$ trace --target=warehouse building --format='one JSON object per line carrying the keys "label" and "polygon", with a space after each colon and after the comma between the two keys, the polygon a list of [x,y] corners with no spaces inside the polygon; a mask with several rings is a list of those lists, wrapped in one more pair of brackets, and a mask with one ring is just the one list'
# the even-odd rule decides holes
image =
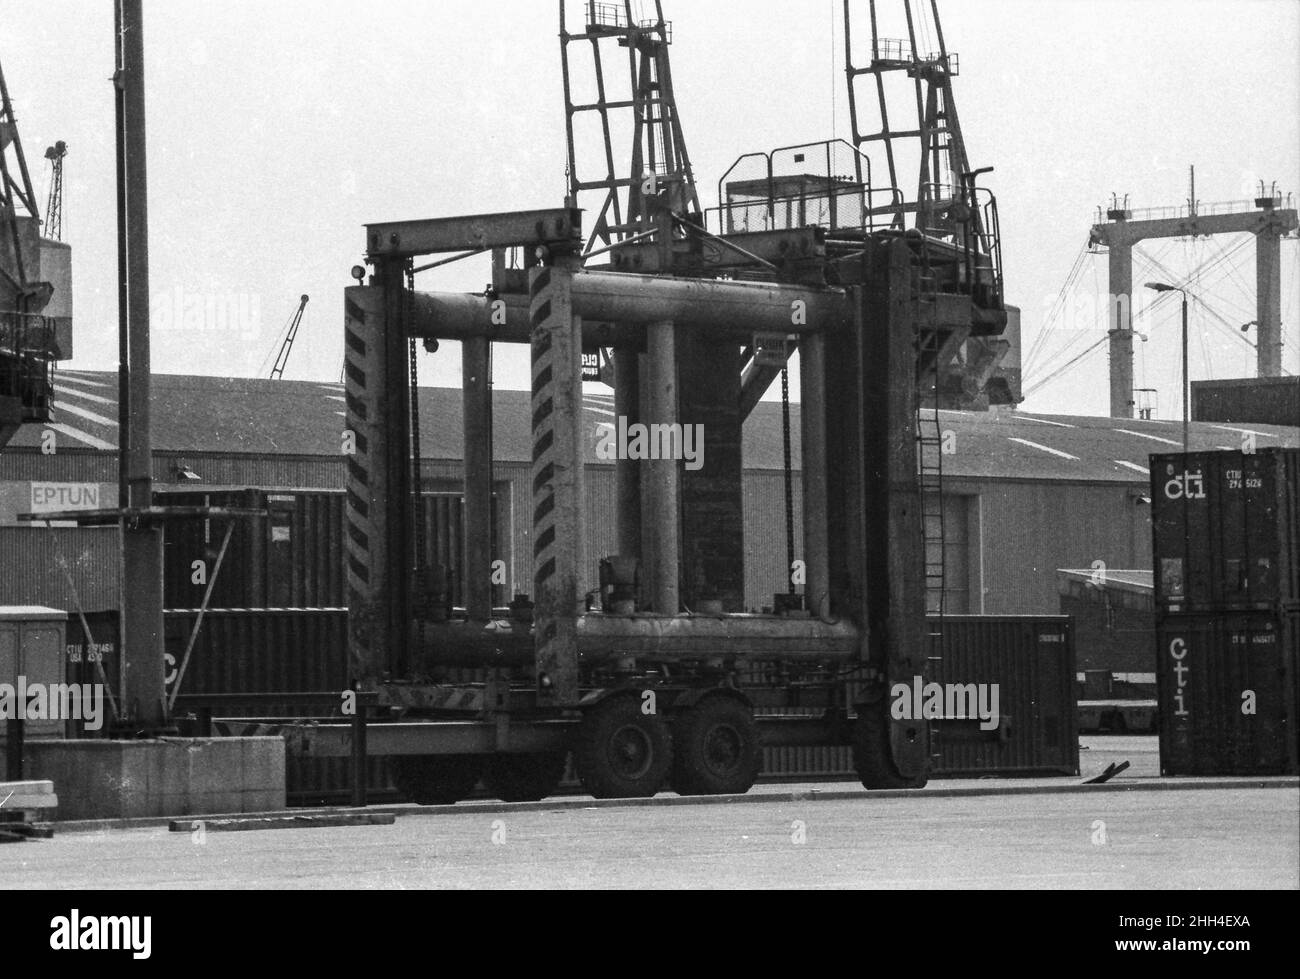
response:
{"label": "warehouse building", "polygon": [[[1148,455],[1178,449],[1182,430],[1176,421],[1045,416],[1005,409],[988,412],[940,412],[945,439],[944,473],[945,611],[951,614],[1056,614],[1061,610],[1057,569],[1150,569],[1151,555]],[[0,604],[34,604],[74,608],[73,587],[86,611],[116,608],[118,586],[117,530],[35,526],[18,521],[18,513],[111,507],[117,505],[117,374],[61,371],[57,377],[55,422],[23,429],[0,455]],[[345,478],[343,388],[329,383],[159,375],[153,379],[154,477],[160,490],[207,492],[254,487],[278,492],[317,491],[341,493]],[[756,612],[770,606],[787,581],[785,484],[781,404],[763,402],[746,422],[744,447],[745,605]],[[528,392],[498,390],[494,393],[497,555],[505,576],[496,593],[501,600],[530,589],[531,438]],[[424,490],[446,503],[443,548],[455,550],[460,482],[461,395],[457,389],[420,390]],[[613,465],[597,458],[596,447],[615,416],[609,389],[592,383],[586,393],[588,440],[588,587],[594,588],[598,560],[615,551]],[[1193,449],[1239,448],[1244,430],[1254,432],[1259,447],[1300,445],[1300,428],[1195,423],[1190,434]],[[297,531],[310,540],[292,540],[287,526],[268,528],[273,543],[310,550],[318,565],[338,559],[338,521]],[[799,406],[792,406],[793,467],[799,466]],[[244,573],[233,557],[226,575]],[[796,514],[800,481],[792,480]],[[796,559],[801,532],[795,519]]]}

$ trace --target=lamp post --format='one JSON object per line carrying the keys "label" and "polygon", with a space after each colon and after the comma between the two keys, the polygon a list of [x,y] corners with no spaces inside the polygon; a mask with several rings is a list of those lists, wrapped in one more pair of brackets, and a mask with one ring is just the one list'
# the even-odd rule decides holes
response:
{"label": "lamp post", "polygon": [[1186,291],[1179,287],[1163,283],[1147,282],[1145,287],[1160,293],[1176,291],[1182,295],[1182,389],[1183,411],[1183,445],[1184,453],[1189,452],[1189,417],[1190,407],[1188,341],[1188,299]]}

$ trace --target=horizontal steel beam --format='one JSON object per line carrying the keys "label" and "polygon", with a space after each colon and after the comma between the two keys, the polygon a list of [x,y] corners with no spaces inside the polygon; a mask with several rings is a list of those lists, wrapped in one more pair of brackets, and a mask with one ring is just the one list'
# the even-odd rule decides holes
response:
{"label": "horizontal steel beam", "polygon": [[[858,631],[848,620],[836,622],[757,615],[693,616],[589,614],[578,618],[578,647],[584,664],[596,664],[621,656],[660,662],[703,661],[718,658],[738,660],[778,659],[811,662],[842,662],[857,659],[860,639]],[[441,666],[527,666],[533,664],[534,640],[529,632],[507,632],[472,623],[423,623],[412,623],[410,640],[418,669],[431,669]]]}
{"label": "horizontal steel beam", "polygon": [[[489,754],[500,750],[515,753],[535,753],[567,750],[577,720],[535,720],[511,719],[504,749],[498,745],[498,726],[496,721],[416,721],[373,723],[366,727],[366,747],[368,756]],[[841,732],[827,719],[783,716],[760,716],[756,719],[761,743],[765,746],[821,746],[841,743]],[[351,757],[354,727],[350,724],[307,724],[286,726],[282,729],[288,753],[301,757],[326,758]]]}
{"label": "horizontal steel beam", "polygon": [[779,659],[789,661],[844,662],[858,658],[860,631],[845,619],[830,624],[817,619],[802,619],[755,615],[693,616],[638,615],[634,616],[588,615],[579,620],[579,648],[585,661],[617,655],[665,661],[744,658],[754,660]]}
{"label": "horizontal steel beam", "polygon": [[[848,308],[844,291],[767,283],[742,283],[704,279],[677,279],[646,275],[585,271],[574,275],[572,290],[573,312],[584,321],[584,338],[591,324],[620,324],[602,343],[641,342],[644,324],[671,320],[678,325],[705,330],[712,337],[731,337],[750,343],[755,332],[803,333],[818,332],[844,321]],[[526,297],[507,294],[495,299],[480,296],[434,293],[415,293],[413,320],[406,326],[410,336],[448,340],[484,335],[501,342],[529,342],[531,330]]]}
{"label": "horizontal steel beam", "polygon": [[[414,721],[368,724],[365,733],[367,754],[371,756],[418,755],[485,754],[500,750],[516,753],[534,753],[566,750],[573,721],[557,720],[536,721],[512,720],[504,745],[499,744],[498,724],[494,721]],[[353,726],[349,724],[290,725],[283,729],[288,753],[305,757],[326,758],[351,757],[353,742]]]}
{"label": "horizontal steel beam", "polygon": [[582,211],[576,207],[530,211],[498,213],[373,224],[367,226],[368,257],[408,257],[427,254],[539,245],[580,247],[582,236]]}
{"label": "horizontal steel beam", "polygon": [[1093,226],[1091,236],[1094,241],[1110,246],[1130,245],[1148,239],[1247,232],[1257,234],[1272,231],[1287,233],[1297,229],[1297,211],[1293,209],[1281,210],[1261,210],[1224,214],[1214,214],[1134,221],[1114,221]]}

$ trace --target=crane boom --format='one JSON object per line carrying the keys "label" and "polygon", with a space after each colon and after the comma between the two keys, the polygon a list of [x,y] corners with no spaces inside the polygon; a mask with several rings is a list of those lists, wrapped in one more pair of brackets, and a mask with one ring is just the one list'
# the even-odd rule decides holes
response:
{"label": "crane boom", "polygon": [[293,317],[270,374],[270,379],[275,380],[282,379],[305,309],[309,301],[309,296],[305,294],[301,296],[300,303]]}

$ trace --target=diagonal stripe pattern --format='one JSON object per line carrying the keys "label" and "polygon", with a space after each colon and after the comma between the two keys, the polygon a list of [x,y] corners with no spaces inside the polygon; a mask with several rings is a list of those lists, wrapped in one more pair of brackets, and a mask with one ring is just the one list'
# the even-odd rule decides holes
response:
{"label": "diagonal stripe pattern", "polygon": [[582,403],[580,326],[572,313],[570,296],[572,273],[561,268],[538,268],[530,276],[532,367],[533,517],[534,584],[537,670],[551,682],[539,692],[553,703],[576,703],[578,688],[577,663],[577,618],[581,609],[579,570],[583,555],[581,512],[584,500],[581,445]]}

